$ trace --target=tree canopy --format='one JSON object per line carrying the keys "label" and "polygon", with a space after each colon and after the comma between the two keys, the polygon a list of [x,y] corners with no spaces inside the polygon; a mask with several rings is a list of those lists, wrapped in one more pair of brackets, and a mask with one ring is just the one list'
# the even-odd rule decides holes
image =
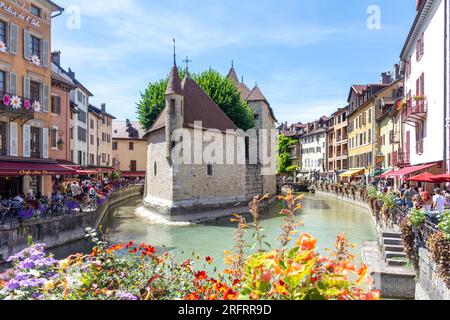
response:
{"label": "tree canopy", "polygon": [[293,169],[291,156],[291,152],[290,147],[296,144],[298,140],[291,138],[287,137],[283,135],[279,135],[278,150],[278,174],[284,174],[289,172]]}
{"label": "tree canopy", "polygon": [[[242,101],[239,92],[235,86],[228,78],[224,77],[217,71],[211,69],[198,74],[190,74],[190,76],[209,96],[224,112],[235,124],[239,128],[246,131],[254,126],[254,112],[245,101]],[[154,123],[165,107],[165,91],[169,80],[166,78],[155,82],[150,83],[146,89],[141,95],[141,99],[137,104],[137,110],[138,118],[141,124],[145,129],[149,129]],[[179,72],[182,78],[187,74],[182,68]]]}

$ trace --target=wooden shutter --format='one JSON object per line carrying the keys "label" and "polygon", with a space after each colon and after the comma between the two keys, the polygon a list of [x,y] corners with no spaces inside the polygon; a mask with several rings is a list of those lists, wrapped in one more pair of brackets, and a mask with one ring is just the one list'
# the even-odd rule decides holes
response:
{"label": "wooden shutter", "polygon": [[49,157],[49,129],[47,128],[43,128],[42,131],[42,156],[44,159],[48,159]]}
{"label": "wooden shutter", "polygon": [[13,122],[10,122],[10,156],[17,157],[18,157],[18,127],[17,123]]}
{"label": "wooden shutter", "polygon": [[31,58],[31,36],[29,32],[25,29],[24,28],[23,35],[23,41],[24,57],[26,60],[30,60]]}
{"label": "wooden shutter", "polygon": [[31,127],[28,125],[24,125],[23,128],[23,157],[27,157],[28,158],[30,157],[31,143]]}
{"label": "wooden shutter", "polygon": [[24,77],[23,80],[23,95],[25,99],[30,99],[31,94],[30,93],[30,84],[31,82],[30,78],[26,77]]}
{"label": "wooden shutter", "polygon": [[42,65],[45,69],[46,68],[49,66],[49,41],[45,39],[41,41],[42,45],[42,49],[41,52],[42,58],[41,56]]}
{"label": "wooden shutter", "polygon": [[47,112],[49,111],[49,107],[50,101],[49,103],[50,95],[50,89],[48,85],[44,84],[40,87],[42,87],[42,100],[43,112]]}
{"label": "wooden shutter", "polygon": [[18,95],[17,84],[17,75],[14,73],[10,73],[9,76],[9,94],[12,95]]}
{"label": "wooden shutter", "polygon": [[13,23],[10,23],[9,26],[9,50],[10,54],[15,55],[17,55],[18,51],[19,31],[19,26]]}

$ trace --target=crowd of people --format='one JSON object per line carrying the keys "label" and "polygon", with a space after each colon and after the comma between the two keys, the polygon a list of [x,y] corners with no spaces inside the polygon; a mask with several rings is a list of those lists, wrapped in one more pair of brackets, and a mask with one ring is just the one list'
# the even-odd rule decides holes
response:
{"label": "crowd of people", "polygon": [[0,217],[2,224],[8,215],[13,218],[29,218],[38,212],[38,215],[43,215],[49,211],[69,211],[82,210],[84,208],[92,210],[104,203],[112,192],[128,185],[143,183],[143,180],[132,180],[124,178],[103,177],[103,178],[59,180],[55,181],[52,187],[52,193],[50,198],[43,196],[39,193],[34,194],[31,190],[25,195],[24,193],[19,193],[14,197],[6,199],[0,195]]}

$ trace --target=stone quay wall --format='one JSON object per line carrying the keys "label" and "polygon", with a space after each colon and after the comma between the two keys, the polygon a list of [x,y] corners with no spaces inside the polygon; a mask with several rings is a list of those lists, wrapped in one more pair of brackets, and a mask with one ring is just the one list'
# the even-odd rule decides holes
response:
{"label": "stone quay wall", "polygon": [[430,253],[425,249],[421,248],[419,251],[419,265],[420,273],[419,280],[416,287],[416,300],[450,300],[450,289],[446,286],[444,282],[438,275],[437,270],[437,266],[430,255]]}
{"label": "stone quay wall", "polygon": [[51,217],[46,219],[34,220],[8,225],[0,226],[0,263],[4,263],[7,258],[19,252],[27,247],[28,238],[31,236],[34,242],[39,243],[45,243],[49,249],[64,245],[85,238],[85,228],[98,228],[105,217],[110,207],[128,199],[133,197],[142,195],[144,187],[143,185],[132,185],[124,188],[113,193],[105,204],[97,208],[97,210],[90,212],[78,212],[73,214],[56,217]]}

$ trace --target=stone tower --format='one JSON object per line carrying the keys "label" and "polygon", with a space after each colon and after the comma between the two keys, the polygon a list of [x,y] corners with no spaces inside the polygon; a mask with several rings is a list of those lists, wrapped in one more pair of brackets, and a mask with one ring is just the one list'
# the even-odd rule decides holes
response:
{"label": "stone tower", "polygon": [[172,137],[173,131],[177,129],[182,128],[183,124],[183,116],[184,98],[182,94],[182,87],[181,82],[176,64],[175,63],[171,70],[169,77],[168,85],[165,94],[165,103],[167,112],[165,116],[166,136],[166,157],[170,162],[171,158],[171,154],[174,144]]}

